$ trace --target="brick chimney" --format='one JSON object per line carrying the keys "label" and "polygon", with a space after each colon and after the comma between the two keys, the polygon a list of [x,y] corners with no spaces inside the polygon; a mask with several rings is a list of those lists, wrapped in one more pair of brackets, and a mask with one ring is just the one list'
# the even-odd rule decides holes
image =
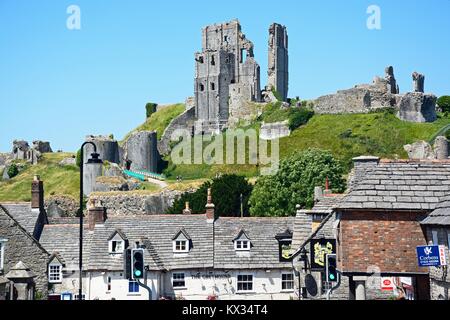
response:
{"label": "brick chimney", "polygon": [[185,215],[189,215],[192,214],[192,211],[189,206],[189,202],[186,202],[185,205],[185,209],[181,212]]}
{"label": "brick chimney", "polygon": [[35,175],[32,182],[31,191],[31,208],[34,209],[42,209],[44,206],[44,192],[43,181],[41,181],[39,176]]}
{"label": "brick chimney", "polygon": [[99,203],[94,204],[96,205],[91,205],[88,209],[88,229],[92,231],[95,227],[95,225],[99,224],[103,224],[106,220],[107,217],[106,212],[106,208],[100,205],[102,204]]}
{"label": "brick chimney", "polygon": [[208,188],[207,201],[207,203],[205,207],[206,209],[206,217],[208,222],[214,222],[215,216],[215,205],[212,203],[211,188]]}

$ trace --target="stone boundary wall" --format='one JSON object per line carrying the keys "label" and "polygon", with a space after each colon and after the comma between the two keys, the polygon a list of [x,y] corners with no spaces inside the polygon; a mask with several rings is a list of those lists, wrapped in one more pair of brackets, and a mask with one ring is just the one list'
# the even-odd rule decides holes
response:
{"label": "stone boundary wall", "polygon": [[288,125],[288,121],[281,121],[283,122],[267,123],[263,123],[260,130],[260,139],[267,140],[271,140],[275,139],[289,136],[291,132]]}
{"label": "stone boundary wall", "polygon": [[92,202],[100,201],[102,205],[106,208],[108,216],[121,215],[149,215],[164,214],[168,208],[172,206],[174,201],[186,192],[193,192],[196,190],[190,189],[185,191],[173,190],[163,190],[162,192],[150,194],[135,192],[117,192],[95,193],[91,194],[90,199]]}

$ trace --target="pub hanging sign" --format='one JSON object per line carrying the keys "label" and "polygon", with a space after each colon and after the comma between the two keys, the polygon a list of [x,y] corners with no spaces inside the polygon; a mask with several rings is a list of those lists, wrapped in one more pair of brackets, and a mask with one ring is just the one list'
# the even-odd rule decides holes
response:
{"label": "pub hanging sign", "polygon": [[324,271],[325,267],[326,260],[325,259],[327,254],[336,254],[336,239],[330,239],[322,238],[320,239],[313,239],[310,243],[311,269],[317,271]]}

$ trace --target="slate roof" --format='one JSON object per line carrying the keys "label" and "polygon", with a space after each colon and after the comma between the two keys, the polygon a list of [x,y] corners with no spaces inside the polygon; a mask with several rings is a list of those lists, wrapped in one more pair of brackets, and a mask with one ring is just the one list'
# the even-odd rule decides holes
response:
{"label": "slate roof", "polygon": [[[117,216],[108,218],[105,223],[96,225],[91,244],[91,258],[88,268],[92,270],[104,269],[111,270],[123,270],[123,261],[122,255],[111,255],[108,251],[108,238],[113,231],[119,228],[126,234],[131,247],[137,241],[148,246],[144,254],[144,260],[152,270],[158,270],[162,268],[167,270],[189,268],[208,268],[212,267],[212,255],[213,243],[212,224],[207,222],[204,215],[145,215],[143,216]],[[185,229],[192,239],[192,248],[188,254],[173,254],[172,238],[181,228]]]}
{"label": "slate roof", "polygon": [[[79,270],[79,225],[75,224],[61,224],[57,225],[53,224],[45,225],[40,240],[40,242],[45,249],[51,254],[58,254],[64,261],[66,270]],[[92,234],[85,228],[83,234],[83,269],[86,269],[89,264],[90,250],[90,245],[92,238]]]}
{"label": "slate roof", "polygon": [[436,206],[435,210],[431,212],[431,214],[421,222],[421,224],[426,225],[444,225],[449,226],[450,224],[450,193],[449,195],[442,197],[441,200]]}
{"label": "slate roof", "polygon": [[[167,270],[221,268],[231,269],[260,268],[276,268],[291,267],[291,262],[280,262],[278,242],[275,235],[293,229],[294,217],[278,218],[219,218],[213,223],[208,222],[205,215],[146,215],[142,216],[116,216],[110,217],[102,224],[97,224],[94,230],[90,232],[86,229],[84,235],[84,241],[83,270],[123,271],[123,254],[109,254],[108,240],[113,232],[119,229],[126,235],[131,248],[137,241],[145,246],[144,259],[150,270]],[[70,224],[63,225],[45,225],[41,240],[42,245],[51,253],[58,252],[65,262],[67,269],[78,269],[78,225]],[[192,245],[189,253],[173,253],[172,237],[181,230],[183,230],[189,235]],[[233,240],[243,228],[252,241],[252,247],[249,255],[243,256],[235,251]]]}
{"label": "slate roof", "polygon": [[40,214],[40,210],[32,210],[31,203],[2,203],[2,205],[17,222],[30,234],[35,237],[37,236],[37,231]]}
{"label": "slate roof", "polygon": [[433,210],[439,202],[440,198],[450,193],[450,161],[446,160],[381,160],[378,165],[374,165],[372,169],[367,170],[362,177],[358,177],[358,182],[349,193],[337,207],[339,209],[386,209],[409,210],[422,210],[426,211]]}
{"label": "slate roof", "polygon": [[[288,229],[293,230],[294,217],[254,217],[248,218],[226,217],[221,217],[215,221],[214,264],[214,268],[235,269],[256,269],[292,267],[291,262],[279,262],[279,244],[275,236],[280,233],[284,232]],[[245,230],[246,235],[251,239],[252,246],[249,253],[244,252],[240,253],[235,252],[233,239],[238,235],[241,230]]]}

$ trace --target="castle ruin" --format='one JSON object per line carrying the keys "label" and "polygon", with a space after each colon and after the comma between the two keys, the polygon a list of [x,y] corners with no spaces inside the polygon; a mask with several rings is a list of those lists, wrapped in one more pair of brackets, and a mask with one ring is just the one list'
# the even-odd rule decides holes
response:
{"label": "castle ruin", "polygon": [[[248,102],[261,102],[260,67],[254,56],[254,45],[245,35],[242,31],[238,20],[233,20],[229,22],[206,26],[202,31],[202,51],[195,53],[195,83],[194,87],[195,99],[195,115],[196,123],[194,131],[197,133],[202,132],[219,132],[228,127],[229,123],[237,122],[242,114],[251,112],[245,108]],[[288,76],[287,33],[285,27],[278,24],[272,24],[269,30],[269,87],[278,91],[283,98],[287,100]]]}
{"label": "castle ruin", "polygon": [[278,93],[283,101],[287,101],[288,89],[288,80],[289,76],[288,69],[288,36],[286,27],[276,23],[273,23],[269,29],[268,74],[268,86],[267,91],[274,90]]}

